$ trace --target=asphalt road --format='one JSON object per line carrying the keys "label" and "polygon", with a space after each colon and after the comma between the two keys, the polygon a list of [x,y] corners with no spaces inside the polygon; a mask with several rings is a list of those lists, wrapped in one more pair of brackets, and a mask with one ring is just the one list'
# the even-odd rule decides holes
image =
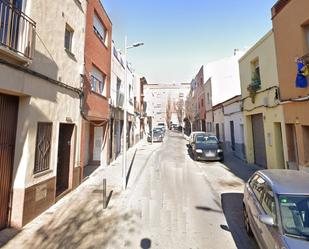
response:
{"label": "asphalt road", "polygon": [[[239,169],[233,158],[227,158],[227,163],[232,167],[228,167],[218,162],[205,163],[193,161],[190,155],[190,151],[187,146],[187,142],[180,133],[169,132],[164,141],[158,148],[139,175],[135,176],[133,181],[129,187],[135,193],[127,200],[128,209],[137,211],[140,219],[137,223],[140,227],[136,233],[131,235],[132,242],[128,243],[128,248],[135,248],[135,243],[139,242],[142,237],[148,240],[141,240],[140,248],[183,249],[230,249],[234,248],[243,249],[253,249],[257,248],[254,240],[248,237],[244,229],[242,214],[242,193],[244,181],[241,177],[237,176],[239,172],[243,172],[246,168]],[[253,173],[248,171],[246,178]]]}

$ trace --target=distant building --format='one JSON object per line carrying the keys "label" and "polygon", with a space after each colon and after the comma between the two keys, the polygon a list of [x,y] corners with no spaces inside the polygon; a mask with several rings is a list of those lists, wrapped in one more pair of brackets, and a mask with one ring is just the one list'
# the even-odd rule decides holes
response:
{"label": "distant building", "polygon": [[239,70],[238,61],[243,54],[243,52],[236,52],[233,56],[214,61],[202,66],[192,81],[190,93],[187,97],[186,106],[186,121],[191,124],[193,131],[197,130],[201,130],[209,132],[214,132],[215,130],[213,116],[213,106],[214,106],[241,93],[240,87]]}
{"label": "distant building", "polygon": [[164,123],[168,126],[170,122],[175,124],[182,125],[183,120],[184,116],[185,104],[185,98],[188,94],[190,90],[190,84],[184,83],[179,84],[150,84],[144,85],[144,99],[147,103],[147,108],[146,112],[148,117],[153,117],[153,123],[155,127],[159,123]]}

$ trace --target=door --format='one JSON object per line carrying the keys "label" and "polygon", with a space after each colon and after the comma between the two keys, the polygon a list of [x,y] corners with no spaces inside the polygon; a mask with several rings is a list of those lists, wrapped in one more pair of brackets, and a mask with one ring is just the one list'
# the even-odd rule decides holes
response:
{"label": "door", "polygon": [[274,131],[275,143],[276,151],[277,167],[281,169],[284,169],[285,167],[284,156],[283,143],[282,134],[281,123],[274,123]]}
{"label": "door", "polygon": [[113,154],[114,150],[113,152],[114,135],[114,119],[111,119],[110,126],[110,138],[109,142],[110,146],[109,153],[110,151],[109,155],[110,153],[110,160],[114,159],[113,158]]}
{"label": "door", "polygon": [[8,222],[9,206],[11,187],[13,166],[15,143],[16,130],[17,122],[18,108],[19,98],[14,96],[0,94],[0,158],[0,230],[6,227]]}
{"label": "door", "polygon": [[230,121],[230,127],[231,141],[231,147],[234,152],[235,150],[235,139],[234,126],[234,122],[232,121]]}
{"label": "door", "polygon": [[94,138],[93,155],[93,160],[96,161],[100,161],[101,159],[101,155],[103,140],[103,127],[94,127]]}
{"label": "door", "polygon": [[252,115],[252,122],[253,142],[254,150],[255,164],[256,164],[265,168],[267,168],[266,148],[265,144],[264,127],[263,118],[263,114],[255,114],[257,115]]}
{"label": "door", "polygon": [[70,167],[73,163],[74,154],[74,150],[73,146],[74,144],[73,137],[74,125],[72,124],[60,124],[59,132],[58,153],[57,169],[56,190],[56,196],[58,196],[64,192],[68,189],[69,189],[70,169]]}

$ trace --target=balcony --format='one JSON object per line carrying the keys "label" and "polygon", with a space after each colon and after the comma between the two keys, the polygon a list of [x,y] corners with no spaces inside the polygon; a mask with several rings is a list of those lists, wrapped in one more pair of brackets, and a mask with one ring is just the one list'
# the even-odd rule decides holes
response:
{"label": "balcony", "polygon": [[36,24],[35,22],[18,8],[14,7],[11,3],[4,1],[0,1],[0,58],[4,57],[14,61],[22,64],[29,63],[32,59],[34,48],[34,39]]}

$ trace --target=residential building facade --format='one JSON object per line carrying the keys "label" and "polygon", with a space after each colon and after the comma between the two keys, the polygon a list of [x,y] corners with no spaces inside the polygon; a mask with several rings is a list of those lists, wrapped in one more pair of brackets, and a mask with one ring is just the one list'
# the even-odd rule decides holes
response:
{"label": "residential building facade", "polygon": [[[81,132],[80,107],[82,72],[84,57],[85,23],[86,1],[52,1],[44,2],[36,0],[30,1],[17,1],[12,4],[7,1],[0,1],[0,13],[2,22],[0,32],[0,114],[1,118],[0,139],[0,166],[0,194],[1,198],[0,217],[0,229],[9,226],[20,228],[52,205],[63,196],[78,185],[80,181],[80,156],[79,152]],[[14,26],[14,30],[9,28],[10,24]]]}
{"label": "residential building facade", "polygon": [[112,30],[112,24],[100,1],[95,0],[87,1],[85,40],[84,67],[84,73],[83,92],[84,96],[82,104],[82,111],[81,113],[83,118],[82,125],[81,161],[82,165],[82,176],[85,177],[97,167],[106,165],[108,161],[109,113],[109,109],[108,100],[110,96],[111,64],[111,52],[112,46],[111,42]]}
{"label": "residential building facade", "polygon": [[[201,67],[199,71],[191,82],[191,88],[190,97],[186,100],[187,115],[186,120],[190,123],[191,116],[195,113],[192,126],[192,130],[203,130],[209,132],[215,132],[213,106],[214,106],[236,95],[240,94],[239,71],[238,60],[244,53],[237,51],[233,56],[224,58],[216,61],[211,62]],[[189,112],[189,108],[191,108]]]}
{"label": "residential building facade", "polygon": [[272,9],[272,18],[278,66],[278,73],[280,89],[280,97],[283,105],[285,122],[284,125],[286,131],[281,130],[286,136],[288,149],[287,154],[288,168],[304,170],[308,170],[309,164],[309,119],[308,110],[309,106],[308,99],[309,90],[308,85],[308,74],[302,70],[309,62],[308,58],[309,48],[309,14],[309,2],[305,0],[292,0],[286,1],[279,0]]}
{"label": "residential building facade", "polygon": [[245,141],[244,137],[243,104],[241,97],[241,95],[238,95],[222,103],[223,107],[224,119],[224,148],[226,152],[231,153],[235,156],[243,160],[247,159],[246,158]]}
{"label": "residential building facade", "polygon": [[220,103],[218,104],[212,108],[213,114],[213,120],[214,132],[219,140],[223,142],[224,140],[224,111],[222,103]]}
{"label": "residential building facade", "polygon": [[277,62],[275,48],[274,35],[272,29],[246,53],[239,61],[243,105],[245,138],[246,150],[246,158],[249,163],[254,163],[265,168],[275,168],[279,169],[286,168],[287,151],[286,146],[285,129],[283,111],[279,98],[279,83],[277,69]]}

